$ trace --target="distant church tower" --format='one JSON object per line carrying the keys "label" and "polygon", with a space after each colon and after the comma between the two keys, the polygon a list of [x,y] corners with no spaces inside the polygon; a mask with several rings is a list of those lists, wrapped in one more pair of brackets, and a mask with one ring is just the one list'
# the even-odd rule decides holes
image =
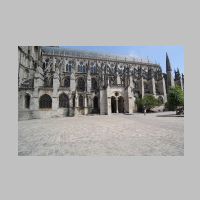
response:
{"label": "distant church tower", "polygon": [[176,85],[180,86],[183,91],[183,80],[180,73],[179,69],[177,67],[177,71],[175,71],[175,85]]}
{"label": "distant church tower", "polygon": [[175,86],[174,81],[173,74],[169,58],[167,52],[166,54],[166,67],[167,81],[167,91],[168,91],[170,87],[174,87]]}

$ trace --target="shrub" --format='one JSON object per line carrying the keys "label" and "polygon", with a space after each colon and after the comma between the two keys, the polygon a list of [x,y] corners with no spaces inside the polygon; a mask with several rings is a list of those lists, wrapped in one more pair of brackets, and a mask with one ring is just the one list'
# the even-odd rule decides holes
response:
{"label": "shrub", "polygon": [[161,102],[152,95],[145,95],[142,100],[143,107],[144,106],[145,106],[147,110],[148,111],[157,106],[161,105]]}
{"label": "shrub", "polygon": [[177,106],[184,106],[184,93],[180,86],[176,86],[171,88],[170,87],[168,94],[168,109],[172,111],[174,111],[175,110]]}
{"label": "shrub", "polygon": [[156,99],[153,95],[146,95],[142,98],[144,99],[138,98],[137,97],[136,101],[138,112],[142,112],[145,105],[147,111],[149,111],[153,108],[162,104],[161,100],[160,99]]}

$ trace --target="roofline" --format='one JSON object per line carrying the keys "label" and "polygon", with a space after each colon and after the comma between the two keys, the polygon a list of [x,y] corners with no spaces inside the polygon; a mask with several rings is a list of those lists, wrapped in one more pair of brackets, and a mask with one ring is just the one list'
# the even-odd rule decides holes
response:
{"label": "roofline", "polygon": [[94,60],[98,61],[96,60],[106,61],[115,62],[129,64],[148,65],[146,66],[160,67],[160,65],[158,64],[156,64],[148,62],[131,61],[130,61],[118,59],[106,58],[93,57],[81,56],[66,55],[68,54],[63,55],[63,54],[50,53],[44,52],[43,55],[44,56],[60,57],[65,57],[72,58],[83,59]]}

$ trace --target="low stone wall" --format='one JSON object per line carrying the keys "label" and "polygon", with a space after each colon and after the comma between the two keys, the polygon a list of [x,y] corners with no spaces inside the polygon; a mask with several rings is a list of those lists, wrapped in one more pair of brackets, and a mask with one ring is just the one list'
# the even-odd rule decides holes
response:
{"label": "low stone wall", "polygon": [[47,109],[43,110],[35,110],[33,111],[29,110],[25,111],[19,111],[18,114],[18,120],[24,120],[35,119],[52,118],[69,116],[73,116],[73,111],[70,112],[70,110],[66,108],[66,109],[51,110]]}

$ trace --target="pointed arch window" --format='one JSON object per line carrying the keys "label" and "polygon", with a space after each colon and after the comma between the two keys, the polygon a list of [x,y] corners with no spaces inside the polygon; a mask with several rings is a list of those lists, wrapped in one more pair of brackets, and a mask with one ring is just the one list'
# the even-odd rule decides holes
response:
{"label": "pointed arch window", "polygon": [[69,86],[70,88],[70,77],[66,77],[64,80],[64,84],[63,82],[64,87],[68,88]]}
{"label": "pointed arch window", "polygon": [[85,86],[85,82],[83,78],[81,77],[82,78],[78,78],[77,83],[77,90],[80,91],[85,91],[86,87]]}
{"label": "pointed arch window", "polygon": [[71,64],[66,64],[66,72],[70,72],[69,73],[71,72],[71,68],[72,68]]}

